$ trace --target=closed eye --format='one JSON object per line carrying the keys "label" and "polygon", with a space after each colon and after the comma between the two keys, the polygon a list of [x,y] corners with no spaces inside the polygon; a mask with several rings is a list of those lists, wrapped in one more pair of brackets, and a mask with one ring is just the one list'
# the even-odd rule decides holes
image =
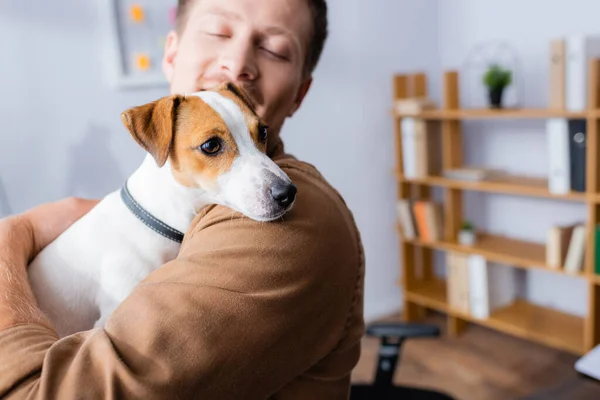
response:
{"label": "closed eye", "polygon": [[229,36],[224,34],[214,33],[207,32],[206,34],[209,36],[221,38],[228,38]]}
{"label": "closed eye", "polygon": [[260,48],[270,55],[278,59],[283,60],[289,60],[289,58],[281,54],[275,52],[263,47]]}

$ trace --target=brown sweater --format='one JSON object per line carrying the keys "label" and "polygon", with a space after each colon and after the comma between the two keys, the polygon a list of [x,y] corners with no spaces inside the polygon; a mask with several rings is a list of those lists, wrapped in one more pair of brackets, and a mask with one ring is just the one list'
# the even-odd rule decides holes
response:
{"label": "brown sweater", "polygon": [[0,397],[11,399],[194,399],[347,399],[349,390],[350,375],[359,358],[363,324],[364,259],[361,242],[352,216],[342,198],[323,178],[315,168],[284,153],[278,141],[270,155],[298,186],[297,204],[281,221],[265,223],[256,222],[216,205],[196,218],[187,233],[178,258],[157,270],[141,283],[109,319],[105,330],[98,329],[80,333],[59,340],[54,332],[40,325],[30,324],[16,326],[0,331]]}

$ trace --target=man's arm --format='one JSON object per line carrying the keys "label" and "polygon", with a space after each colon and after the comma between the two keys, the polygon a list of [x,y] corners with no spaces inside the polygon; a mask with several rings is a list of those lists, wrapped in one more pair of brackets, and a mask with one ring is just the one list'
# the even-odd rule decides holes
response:
{"label": "man's arm", "polygon": [[[257,223],[221,207],[212,208],[187,235],[178,258],[156,271],[137,287],[108,320],[106,328],[79,333],[58,341],[50,329],[36,322],[22,324],[0,331],[0,396],[42,398],[175,398],[264,399],[289,385],[289,393],[301,393],[301,386],[289,383],[325,359],[332,375],[323,375],[317,367],[306,379],[316,381],[312,398],[346,398],[350,371],[359,357],[360,330],[349,329],[349,321],[355,322],[360,315],[351,314],[353,309],[362,309],[362,254],[354,225],[340,199],[305,174],[291,176],[299,187],[300,196],[294,209],[282,222]],[[331,360],[333,352],[340,361]]]}
{"label": "man's arm", "polygon": [[[43,325],[49,327],[51,326],[43,314],[36,306],[35,299],[28,284],[26,251],[15,249],[11,246],[5,245],[0,248],[0,330],[22,323],[31,323]],[[28,229],[17,219],[13,218],[0,222],[0,243],[31,243],[31,236]]]}
{"label": "man's arm", "polygon": [[[0,331],[13,325],[30,323],[42,325],[52,329],[52,325],[38,307],[28,282],[27,271],[27,265],[33,256],[54,239],[69,226],[93,207],[98,201],[72,198],[68,198],[60,201],[39,206],[25,213],[0,220]],[[43,224],[33,224],[37,220],[45,221]]]}

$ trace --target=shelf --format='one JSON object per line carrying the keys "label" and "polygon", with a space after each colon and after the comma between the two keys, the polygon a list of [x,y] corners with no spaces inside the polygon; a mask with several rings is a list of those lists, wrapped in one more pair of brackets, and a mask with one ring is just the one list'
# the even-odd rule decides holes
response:
{"label": "shelf", "polygon": [[[587,120],[590,137],[595,140],[600,129],[600,59],[589,59],[587,71],[588,90],[586,97],[588,108],[576,112],[550,107],[550,103],[537,106],[493,109],[484,104],[475,108],[461,108],[461,73],[457,70],[444,71],[439,108],[427,109],[430,98],[428,76],[424,73],[394,74],[392,83],[393,101],[389,113],[394,122],[394,143],[396,158],[394,169],[398,199],[439,202],[432,187],[441,187],[443,196],[441,213],[434,212],[435,218],[441,217],[441,222],[450,235],[443,231],[443,239],[433,242],[406,238],[399,228],[403,296],[408,303],[447,314],[449,333],[454,336],[460,335],[467,322],[481,325],[512,335],[578,354],[588,351],[600,342],[600,275],[590,273],[594,268],[594,258],[586,255],[583,270],[575,273],[566,272],[563,267],[550,267],[546,261],[546,242],[542,239],[537,242],[524,240],[481,232],[473,246],[459,244],[455,235],[465,217],[466,191],[525,197],[538,201],[571,202],[586,209],[585,226],[595,226],[600,220],[600,191],[594,187],[586,192],[571,191],[563,194],[550,193],[547,175],[537,177],[506,174],[478,181],[454,179],[442,172],[445,168],[465,166],[465,139],[463,121],[479,121],[481,135],[485,135],[485,121],[493,121],[514,123],[518,120],[544,124],[548,119]],[[446,280],[419,281],[417,276],[434,277],[434,250],[444,252],[453,251],[481,256],[491,263],[497,263],[528,271],[543,271],[555,274],[559,278],[583,279],[588,289],[587,309],[582,317],[569,314],[521,300],[494,311],[490,317],[482,320],[472,317],[466,308],[463,312],[451,307],[447,297]],[[420,142],[418,149],[410,149],[439,159],[444,169],[430,176],[411,178],[402,175],[406,147],[403,142],[401,119],[410,117],[434,123],[435,141]],[[587,149],[588,182],[598,182],[598,159],[600,145],[593,139]],[[417,320],[420,314],[418,306],[406,310],[407,318]],[[586,248],[594,248],[595,236],[588,230],[585,236]],[[556,291],[557,298],[569,296],[568,292]],[[398,209],[397,223],[403,218],[404,210]],[[400,112],[400,102],[406,107]],[[434,160],[425,159],[425,165]],[[416,219],[414,209],[411,217]],[[416,102],[405,102],[412,99]]]}
{"label": "shelf", "polygon": [[[402,177],[397,173],[397,179],[401,182],[449,188],[484,192],[508,194],[539,197],[561,200],[578,201],[586,201],[588,195],[584,192],[571,192],[564,194],[553,194],[548,189],[548,182],[546,179],[513,175],[505,175],[491,179],[479,181],[471,181],[451,179],[440,176],[433,176],[421,178],[413,178],[407,179]],[[592,200],[600,201],[600,196],[595,196]]]}
{"label": "shelf", "polygon": [[583,273],[571,274],[566,272],[562,269],[548,267],[545,261],[545,245],[539,243],[519,240],[506,237],[482,233],[478,235],[476,243],[472,246],[466,246],[456,242],[448,242],[444,241],[432,242],[423,241],[417,238],[413,240],[406,241],[411,244],[438,250],[453,251],[480,255],[486,258],[486,260],[524,269],[534,269],[576,277],[585,278]]}
{"label": "shelf", "polygon": [[489,318],[481,319],[450,309],[447,302],[446,293],[446,286],[444,280],[433,280],[421,284],[406,293],[408,300],[422,306],[444,312],[467,321],[494,329],[526,339],[531,339],[544,344],[578,354],[584,353],[584,322],[583,318],[533,304],[524,300],[517,300],[510,305],[494,311]]}
{"label": "shelf", "polygon": [[406,297],[411,301],[418,304],[438,311],[447,312],[449,311],[447,300],[447,296],[446,281],[437,279],[420,283],[417,287],[406,292]]}
{"label": "shelf", "polygon": [[489,318],[482,320],[468,316],[458,316],[473,322],[526,339],[532,339],[544,344],[578,354],[584,353],[584,319],[580,317],[530,303],[523,300],[518,300],[508,306],[494,311]]}
{"label": "shelf", "polygon": [[446,110],[442,109],[430,110],[425,110],[416,114],[400,114],[395,112],[396,117],[412,117],[433,120],[451,120],[474,119],[541,119],[556,118],[581,119],[589,116],[598,117],[599,114],[597,110],[574,112],[563,110],[541,109],[504,109],[494,110],[493,109],[466,109]]}

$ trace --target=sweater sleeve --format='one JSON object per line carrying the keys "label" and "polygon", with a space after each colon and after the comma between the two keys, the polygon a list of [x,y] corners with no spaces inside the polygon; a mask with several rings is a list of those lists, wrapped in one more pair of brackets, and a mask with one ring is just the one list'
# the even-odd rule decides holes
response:
{"label": "sweater sleeve", "polygon": [[160,268],[139,284],[108,320],[105,328],[81,332],[59,340],[50,329],[35,325],[19,325],[0,332],[0,397],[10,399],[136,398],[153,399],[175,398],[264,399],[290,387],[291,398],[299,398],[302,385],[293,383],[304,374],[302,381],[313,381],[310,398],[347,399],[350,372],[358,360],[360,350],[363,270],[361,247],[352,218],[336,195],[305,174],[295,174],[299,194],[296,207],[280,222],[258,223],[222,207],[213,207],[200,217],[187,235],[178,258]]}

